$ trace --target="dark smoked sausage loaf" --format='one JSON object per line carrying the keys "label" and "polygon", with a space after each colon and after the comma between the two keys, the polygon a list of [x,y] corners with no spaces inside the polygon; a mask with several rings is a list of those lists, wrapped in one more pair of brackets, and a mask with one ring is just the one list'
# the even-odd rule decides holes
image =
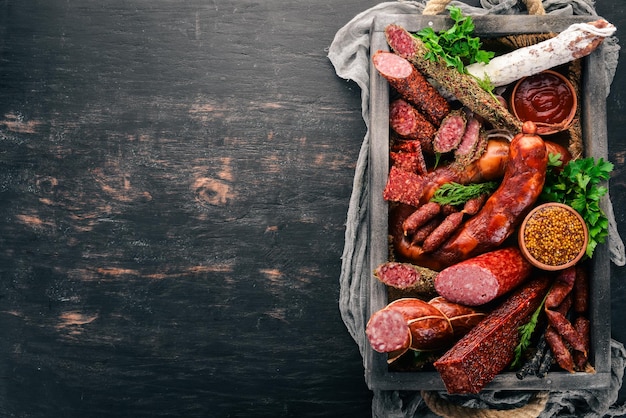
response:
{"label": "dark smoked sausage loaf", "polygon": [[533,266],[527,261],[518,248],[514,247],[509,247],[488,252],[448,267],[440,272],[435,279],[435,288],[438,294],[451,301],[465,305],[472,306],[483,305],[503,295],[518,286],[529,277]]}
{"label": "dark smoked sausage loaf", "polygon": [[543,277],[532,279],[523,285],[460,340],[433,364],[443,380],[447,391],[452,394],[478,393],[499,373],[513,360],[515,348],[519,342],[520,337],[518,328],[527,322],[532,314],[539,307],[551,281]]}

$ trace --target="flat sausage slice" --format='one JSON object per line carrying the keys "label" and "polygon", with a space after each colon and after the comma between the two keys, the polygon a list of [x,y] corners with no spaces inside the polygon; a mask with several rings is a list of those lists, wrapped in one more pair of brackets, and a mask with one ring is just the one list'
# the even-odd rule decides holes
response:
{"label": "flat sausage slice", "polygon": [[532,265],[527,261],[518,248],[510,247],[489,252],[464,261],[446,268],[439,273],[435,279],[435,288],[438,294],[451,301],[470,306],[477,306],[487,303],[503,295],[518,286],[528,278],[532,270]]}

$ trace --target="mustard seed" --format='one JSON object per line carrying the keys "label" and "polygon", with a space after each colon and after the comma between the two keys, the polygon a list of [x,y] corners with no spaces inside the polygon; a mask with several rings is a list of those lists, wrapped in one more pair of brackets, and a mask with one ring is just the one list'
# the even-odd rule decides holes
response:
{"label": "mustard seed", "polygon": [[525,244],[529,254],[538,261],[551,266],[563,265],[574,259],[580,252],[584,244],[585,239],[584,226],[574,213],[564,208],[556,206],[548,206],[538,210],[527,222],[523,234]]}

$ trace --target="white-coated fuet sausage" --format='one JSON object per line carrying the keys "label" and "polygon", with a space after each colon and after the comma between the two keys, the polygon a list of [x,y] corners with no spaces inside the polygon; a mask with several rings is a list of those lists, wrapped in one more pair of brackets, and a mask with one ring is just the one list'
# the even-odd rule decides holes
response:
{"label": "white-coated fuet sausage", "polygon": [[555,37],[531,46],[520,48],[509,53],[491,59],[488,64],[480,63],[471,64],[466,67],[467,71],[472,75],[482,80],[487,76],[494,87],[506,85],[524,77],[529,76],[588,55],[600,45],[606,37],[610,36],[616,31],[616,27],[602,18],[593,22],[573,24]]}

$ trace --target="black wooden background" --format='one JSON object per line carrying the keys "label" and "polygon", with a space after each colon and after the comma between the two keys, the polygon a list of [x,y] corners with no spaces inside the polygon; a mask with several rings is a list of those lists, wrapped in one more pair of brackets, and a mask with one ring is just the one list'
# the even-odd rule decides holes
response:
{"label": "black wooden background", "polygon": [[[355,15],[378,1],[268,0],[2,0],[0,10],[0,417],[117,417],[370,416],[371,395],[364,383],[360,353],[341,321],[338,307],[340,259],[344,241],[344,226],[357,156],[365,130],[360,111],[360,92],[356,84],[337,78],[326,54],[335,32]],[[626,189],[624,123],[626,72],[621,61],[608,102],[609,152],[616,167],[610,188],[621,233],[625,233]],[[626,295],[624,268],[612,268],[614,337],[626,342],[626,326],[619,320]],[[626,27],[626,14],[620,0],[598,2],[597,9],[620,29]]]}

